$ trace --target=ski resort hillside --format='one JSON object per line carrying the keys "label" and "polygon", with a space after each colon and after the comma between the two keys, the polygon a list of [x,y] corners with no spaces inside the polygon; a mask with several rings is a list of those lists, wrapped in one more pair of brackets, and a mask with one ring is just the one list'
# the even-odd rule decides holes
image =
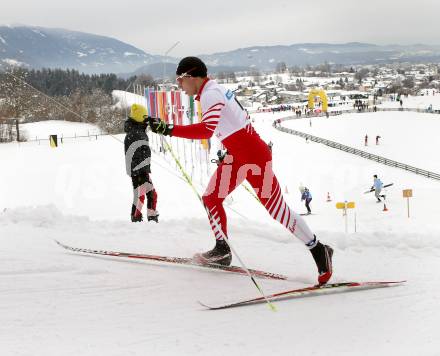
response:
{"label": "ski resort hillside", "polygon": [[[217,270],[116,257],[89,255],[67,251],[56,244],[55,240],[74,247],[165,256],[190,257],[213,246],[214,240],[204,208],[169,154],[160,149],[160,139],[151,132],[152,158],[152,176],[158,195],[159,222],[131,223],[132,186],[125,172],[123,135],[98,136],[98,129],[86,124],[40,122],[27,127],[28,137],[46,137],[51,134],[70,136],[80,132],[96,133],[96,137],[69,140],[52,149],[48,141],[1,144],[0,149],[0,257],[1,353],[8,356],[161,355],[437,355],[440,344],[436,330],[440,317],[439,301],[440,233],[440,181],[384,165],[279,131],[271,124],[288,113],[252,113],[253,125],[265,141],[273,143],[273,165],[287,202],[297,212],[306,213],[298,187],[308,187],[312,194],[312,214],[304,217],[318,238],[334,247],[332,282],[363,281],[407,281],[400,286],[347,293],[342,293],[275,302],[276,313],[263,304],[210,312],[198,303],[219,304],[261,296],[249,277]],[[440,169],[436,155],[440,148],[436,135],[440,130],[440,116],[413,112],[347,113],[331,118],[306,118],[283,121],[284,126],[438,173]],[[266,211],[244,187],[239,187],[225,202],[231,244],[247,267],[287,275],[289,280],[257,279],[265,294],[314,285],[317,277],[316,266],[303,244],[269,216]],[[194,183],[195,188],[201,195],[216,164],[195,166],[184,160],[184,152],[190,152],[198,143],[167,137]],[[377,203],[373,193],[368,193],[376,173],[385,184],[394,183],[386,191],[385,203]],[[345,201],[356,203],[345,215],[334,204]],[[217,145],[214,141],[210,155],[204,157],[198,146],[194,157],[215,158]],[[401,194],[406,188],[414,190],[409,202]],[[367,133],[370,140],[367,147],[363,142]],[[378,134],[381,140],[377,146],[374,139]],[[241,265],[234,255],[233,265]]]}

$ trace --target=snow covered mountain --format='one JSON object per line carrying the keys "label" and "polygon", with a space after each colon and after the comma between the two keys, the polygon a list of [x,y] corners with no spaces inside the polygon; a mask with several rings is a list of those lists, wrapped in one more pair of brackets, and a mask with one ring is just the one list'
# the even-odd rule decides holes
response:
{"label": "snow covered mountain", "polygon": [[[149,54],[131,45],[113,38],[71,30],[24,26],[0,26],[0,65],[19,65],[34,68],[73,68],[85,73],[126,73],[125,75],[145,73],[162,78],[164,69],[163,65],[164,61],[169,63],[165,68],[165,75],[173,74],[178,58],[167,57]],[[372,44],[353,42],[344,44],[304,43],[281,46],[257,46],[210,54],[196,54],[206,61],[212,73],[223,71],[237,71],[253,68],[261,70],[272,70],[281,62],[285,62],[287,66],[298,65],[303,66],[321,64],[325,62],[348,65],[399,62],[440,62],[440,47],[421,44],[409,45],[388,45],[380,46]]]}
{"label": "snow covered mountain", "polygon": [[[347,65],[378,64],[400,62],[440,62],[440,46],[432,46],[421,44],[402,46],[404,45],[388,45],[380,46],[372,44],[354,42],[342,44],[310,43],[295,44],[287,46],[258,46],[238,49],[230,51],[211,54],[198,54],[208,65],[210,73],[217,73],[223,71],[242,71],[255,69],[262,70],[274,70],[279,63],[284,62],[288,66],[297,65],[301,66],[322,64],[326,62]],[[175,68],[178,59],[170,59],[164,68],[162,63],[148,64],[127,75],[147,73],[160,78],[164,73],[167,77],[174,74]]]}
{"label": "snow covered mountain", "polygon": [[[148,64],[139,68],[135,71],[131,73],[125,74],[119,76],[128,77],[134,75],[145,74],[149,74],[156,78],[162,78],[164,74],[167,77],[172,77],[175,75],[177,63],[178,63],[179,59],[172,59],[164,63],[158,63]],[[225,65],[209,65],[209,72],[210,74],[222,72],[235,72],[251,70],[252,68],[244,66],[238,65],[229,66]]]}
{"label": "snow covered mountain", "polygon": [[0,26],[0,64],[20,65],[35,68],[73,68],[85,73],[130,72],[144,65],[161,61],[162,56],[151,55],[133,46],[113,38],[63,29],[20,26]]}
{"label": "snow covered mountain", "polygon": [[265,70],[270,70],[275,68],[278,63],[285,62],[288,66],[297,65],[314,65],[321,64],[325,62],[331,63],[351,65],[360,64],[373,64],[397,62],[436,62],[440,61],[440,46],[433,46],[421,44],[411,45],[386,45],[382,46],[364,43],[353,42],[342,44],[312,43],[304,43],[281,46],[259,46],[237,49],[232,51],[201,55],[208,65],[247,66]]}

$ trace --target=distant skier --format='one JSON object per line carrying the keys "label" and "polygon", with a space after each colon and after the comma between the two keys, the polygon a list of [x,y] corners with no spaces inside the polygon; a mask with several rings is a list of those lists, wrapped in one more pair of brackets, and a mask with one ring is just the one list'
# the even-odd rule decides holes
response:
{"label": "distant skier", "polygon": [[305,187],[302,193],[301,197],[301,201],[305,201],[305,205],[307,210],[307,215],[310,215],[311,213],[310,203],[312,200],[312,196],[308,188],[306,187]]}
{"label": "distant skier", "polygon": [[367,146],[368,146],[368,136],[366,133],[364,140],[364,145]]}
{"label": "distant skier", "polygon": [[376,137],[376,145],[379,145],[379,139],[382,137],[378,135]]}
{"label": "distant skier", "polygon": [[144,106],[137,104],[132,104],[129,116],[124,125],[124,130],[126,134],[124,141],[125,156],[126,164],[126,172],[132,178],[133,194],[133,202],[131,212],[131,222],[139,222],[143,221],[142,208],[144,204],[145,196],[147,199],[147,217],[148,221],[152,221],[158,222],[158,218],[159,214],[156,210],[157,198],[157,194],[155,190],[150,176],[151,172],[150,166],[151,152],[148,141],[148,137],[146,133],[147,123],[145,119],[147,111]]}
{"label": "distant skier", "polygon": [[187,57],[182,59],[178,65],[176,72],[178,85],[189,95],[196,95],[196,100],[200,101],[202,109],[202,119],[200,123],[183,126],[168,124],[157,118],[149,118],[152,131],[159,134],[192,139],[207,139],[215,134],[229,152],[212,177],[202,198],[208,214],[210,224],[216,240],[215,248],[204,253],[196,254],[193,258],[200,263],[215,263],[225,265],[230,265],[232,258],[231,250],[225,238],[228,238],[226,213],[223,207],[223,200],[246,179],[254,189],[260,201],[272,217],[284,226],[294,235],[300,239],[311,252],[317,266],[319,275],[317,280],[321,284],[326,283],[332,276],[332,248],[319,242],[302,217],[290,209],[283,197],[280,185],[272,169],[272,156],[267,144],[258,135],[249,121],[249,117],[231,91],[208,78],[206,65],[198,57]]}
{"label": "distant skier", "polygon": [[383,185],[382,181],[379,179],[377,175],[374,175],[374,182],[372,187],[370,189],[375,191],[375,196],[377,199],[377,203],[381,202],[381,201],[380,197],[385,198],[385,195],[380,195],[381,191],[382,191]]}

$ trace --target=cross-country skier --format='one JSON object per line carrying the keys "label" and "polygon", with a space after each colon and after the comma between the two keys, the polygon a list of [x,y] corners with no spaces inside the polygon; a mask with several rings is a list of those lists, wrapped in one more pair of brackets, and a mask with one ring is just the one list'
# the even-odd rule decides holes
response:
{"label": "cross-country skier", "polygon": [[260,201],[272,217],[283,225],[293,234],[301,240],[310,251],[316,263],[319,273],[318,280],[320,284],[326,283],[332,276],[332,248],[319,242],[302,217],[289,208],[283,197],[280,185],[272,169],[272,159],[271,152],[268,146],[255,131],[250,122],[249,116],[235,97],[232,91],[227,89],[208,78],[206,65],[198,57],[187,57],[182,59],[178,65],[176,72],[178,85],[189,95],[196,95],[196,100],[201,101],[202,115],[202,122],[185,126],[168,124],[156,118],[149,118],[151,130],[159,134],[192,139],[207,139],[214,135],[219,139],[229,153],[217,168],[216,173],[212,176],[202,199],[208,213],[210,224],[216,239],[216,246],[211,250],[194,256],[195,260],[202,263],[216,263],[224,265],[230,265],[232,257],[231,251],[224,239],[228,237],[227,228],[227,219],[222,203],[229,194],[246,179],[254,189]]}
{"label": "cross-country skier", "polygon": [[302,192],[301,199],[301,201],[305,201],[305,205],[307,209],[307,215],[310,215],[311,213],[310,203],[312,200],[312,196],[308,188],[306,186]]}
{"label": "cross-country skier", "polygon": [[370,189],[375,191],[375,197],[377,198],[377,202],[380,203],[381,201],[380,197],[385,198],[385,195],[380,195],[383,185],[382,181],[380,180],[376,174],[372,177],[374,178],[374,182],[372,187]]}
{"label": "cross-country skier", "polygon": [[124,127],[126,134],[124,141],[125,156],[126,164],[126,172],[132,178],[133,194],[133,202],[131,212],[131,222],[139,222],[143,220],[142,212],[142,208],[144,204],[145,197],[147,197],[147,217],[148,221],[153,221],[158,222],[158,212],[156,211],[157,195],[150,176],[151,172],[150,164],[151,152],[148,142],[148,137],[146,133],[146,129],[148,124],[145,118],[147,114],[147,110],[144,106],[137,104],[132,104],[129,116],[125,122]]}

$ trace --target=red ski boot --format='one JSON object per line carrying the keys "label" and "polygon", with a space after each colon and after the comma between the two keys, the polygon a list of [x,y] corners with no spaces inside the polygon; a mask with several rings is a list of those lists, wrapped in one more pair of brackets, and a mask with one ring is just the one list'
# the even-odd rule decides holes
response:
{"label": "red ski boot", "polygon": [[330,279],[332,275],[332,261],[333,249],[326,245],[324,245],[318,241],[316,246],[310,250],[317,266],[319,274],[318,279],[318,284],[326,284]]}

